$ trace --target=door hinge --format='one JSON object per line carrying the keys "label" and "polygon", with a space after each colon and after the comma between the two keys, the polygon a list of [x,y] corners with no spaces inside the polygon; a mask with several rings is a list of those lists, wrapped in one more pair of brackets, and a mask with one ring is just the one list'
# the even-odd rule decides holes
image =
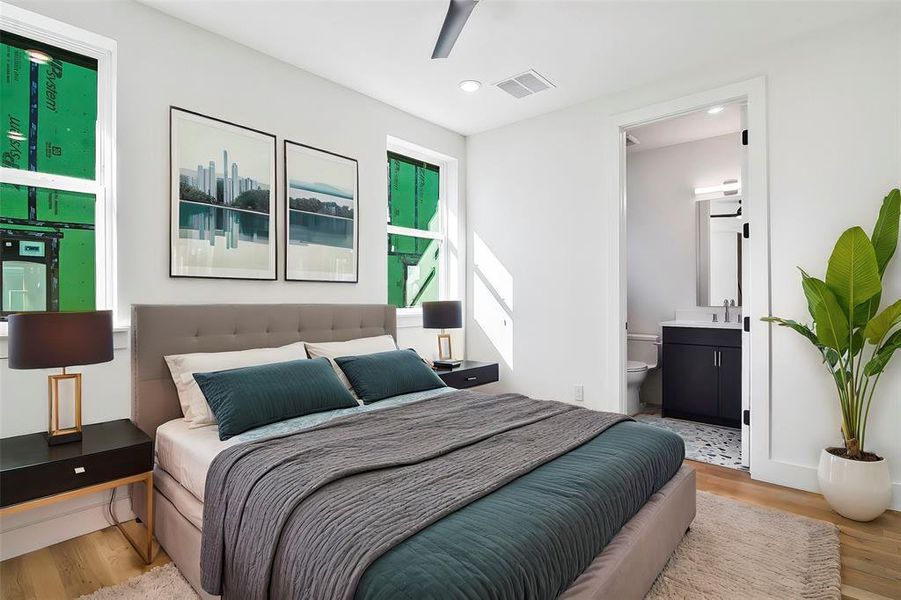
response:
{"label": "door hinge", "polygon": [[750,321],[750,317],[746,316],[743,319],[743,327],[745,332],[750,332],[751,328]]}
{"label": "door hinge", "polygon": [[741,134],[742,138],[742,145],[747,147],[748,143],[748,130],[744,129]]}
{"label": "door hinge", "polygon": [[743,226],[743,236],[745,239],[749,239],[749,223],[744,223]]}
{"label": "door hinge", "polygon": [[747,409],[743,411],[743,421],[744,425],[749,426],[750,426],[750,411],[751,410]]}

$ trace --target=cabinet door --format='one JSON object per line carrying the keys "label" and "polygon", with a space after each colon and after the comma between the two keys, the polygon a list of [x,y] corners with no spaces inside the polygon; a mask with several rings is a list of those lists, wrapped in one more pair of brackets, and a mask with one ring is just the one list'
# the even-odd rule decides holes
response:
{"label": "cabinet door", "polygon": [[664,344],[663,372],[664,388],[663,413],[672,412],[718,417],[717,388],[716,347],[681,344]]}
{"label": "cabinet door", "polygon": [[740,348],[721,347],[717,349],[720,353],[719,382],[719,417],[730,420],[739,421],[741,417],[741,400],[742,384],[741,379],[742,373],[741,352]]}

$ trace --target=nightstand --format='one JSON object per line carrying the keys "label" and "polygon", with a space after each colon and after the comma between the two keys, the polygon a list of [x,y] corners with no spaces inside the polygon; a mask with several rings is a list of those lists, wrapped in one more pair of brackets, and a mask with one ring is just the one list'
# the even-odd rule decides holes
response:
{"label": "nightstand", "polygon": [[442,368],[436,369],[436,374],[449,386],[458,389],[463,389],[498,381],[499,379],[498,368],[498,363],[483,362],[466,360],[459,366],[453,369]]}
{"label": "nightstand", "polygon": [[151,439],[127,419],[89,425],[83,428],[81,441],[49,446],[43,433],[38,433],[0,439],[0,517],[85,495],[99,492],[134,483],[144,482],[146,491],[147,513],[145,541],[136,541],[120,524],[116,525],[146,563],[152,562],[153,516],[153,444]]}

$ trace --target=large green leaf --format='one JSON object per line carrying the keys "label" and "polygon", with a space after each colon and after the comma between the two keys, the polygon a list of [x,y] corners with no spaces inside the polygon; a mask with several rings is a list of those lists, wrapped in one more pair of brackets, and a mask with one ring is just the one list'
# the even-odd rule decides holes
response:
{"label": "large green leaf", "polygon": [[849,356],[855,357],[859,354],[864,345],[864,335],[861,329],[855,329],[851,335],[851,344],[849,352]]}
{"label": "large green leaf", "polygon": [[881,281],[873,245],[861,227],[853,227],[846,230],[836,243],[827,265],[826,283],[838,299],[843,312],[850,318],[854,317],[856,307],[881,292]]}
{"label": "large green leaf", "polygon": [[816,278],[803,274],[802,286],[810,307],[812,307],[814,314],[818,341],[824,346],[835,349],[842,353],[847,349],[849,342],[849,326],[848,321],[835,295],[825,282]]}
{"label": "large green leaf", "polygon": [[868,300],[856,306],[854,310],[854,315],[853,322],[855,327],[862,327],[877,314],[881,300],[881,292],[873,296]]}
{"label": "large green leaf", "polygon": [[879,349],[868,363],[864,366],[864,374],[868,376],[872,376],[880,374],[892,357],[895,351],[901,349],[901,330],[894,333]]}
{"label": "large green leaf", "polygon": [[901,322],[901,298],[871,319],[866,325],[864,332],[868,340],[873,344],[878,344],[887,333],[896,325]]}
{"label": "large green leaf", "polygon": [[812,277],[801,268],[799,266],[798,268],[801,274],[802,280],[802,287],[804,290],[805,296],[807,300],[809,313],[812,318],[816,319],[816,308],[817,296],[808,293],[808,291],[805,286],[805,281]]}
{"label": "large green leaf", "polygon": [[777,325],[790,328],[805,337],[818,348],[822,348],[816,335],[810,328],[805,325],[792,320],[775,317],[763,317],[761,321],[777,324]]}
{"label": "large green leaf", "polygon": [[899,218],[901,218],[901,193],[896,187],[884,199],[874,229],[871,239],[874,249],[879,271],[880,278],[883,274],[896,249],[899,233]]}

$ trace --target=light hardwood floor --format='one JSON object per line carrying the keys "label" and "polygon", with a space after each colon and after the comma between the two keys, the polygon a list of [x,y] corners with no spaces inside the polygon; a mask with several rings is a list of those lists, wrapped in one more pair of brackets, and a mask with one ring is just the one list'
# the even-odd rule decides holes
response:
{"label": "light hardwood floor", "polygon": [[[845,519],[832,512],[819,495],[754,481],[744,472],[717,466],[688,461],[697,471],[699,489],[753,504],[769,507],[835,523],[841,530],[841,547],[843,594],[846,599],[863,600],[901,599],[901,513],[889,512],[870,523],[859,523]],[[169,561],[164,551],[159,550],[152,565],[145,565],[117,529],[111,527],[0,563],[0,598],[5,600],[32,599],[49,600],[74,598],[102,587],[119,583]]]}

